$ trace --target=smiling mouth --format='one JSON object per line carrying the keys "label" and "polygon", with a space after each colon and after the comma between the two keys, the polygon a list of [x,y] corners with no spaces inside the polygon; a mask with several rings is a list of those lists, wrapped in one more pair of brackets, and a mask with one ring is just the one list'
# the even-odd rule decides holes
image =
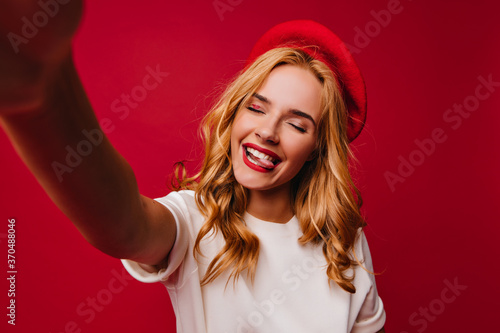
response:
{"label": "smiling mouth", "polygon": [[271,170],[275,168],[282,160],[273,157],[258,150],[248,146],[244,146],[245,154],[246,157],[249,162],[256,166],[267,170]]}

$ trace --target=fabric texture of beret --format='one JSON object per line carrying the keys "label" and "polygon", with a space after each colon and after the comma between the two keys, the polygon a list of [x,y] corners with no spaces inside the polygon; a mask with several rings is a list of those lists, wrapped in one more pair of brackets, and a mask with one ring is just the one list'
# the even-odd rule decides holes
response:
{"label": "fabric texture of beret", "polygon": [[366,120],[367,105],[366,90],[364,80],[359,69],[346,45],[328,28],[314,21],[308,20],[293,20],[276,25],[266,32],[255,44],[247,60],[247,65],[253,63],[259,56],[272,49],[282,47],[299,48],[314,58],[326,64],[336,76],[339,87],[342,92],[348,112],[348,128],[347,135],[350,143],[360,134]]}

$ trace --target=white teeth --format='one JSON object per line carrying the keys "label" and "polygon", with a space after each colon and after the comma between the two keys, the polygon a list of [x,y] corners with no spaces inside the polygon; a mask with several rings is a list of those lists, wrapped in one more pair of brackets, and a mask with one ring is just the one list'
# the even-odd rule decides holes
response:
{"label": "white teeth", "polygon": [[260,165],[254,160],[252,156],[254,155],[250,155],[248,158],[249,161],[254,164],[258,166]]}
{"label": "white teeth", "polygon": [[248,147],[246,147],[247,151],[251,154],[258,158],[263,159],[269,160],[270,161],[274,163],[275,160],[270,156],[261,152],[258,151],[252,148]]}

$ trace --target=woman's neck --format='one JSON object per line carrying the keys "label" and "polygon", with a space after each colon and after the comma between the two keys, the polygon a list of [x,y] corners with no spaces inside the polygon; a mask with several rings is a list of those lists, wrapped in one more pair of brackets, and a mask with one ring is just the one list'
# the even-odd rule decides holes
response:
{"label": "woman's neck", "polygon": [[289,186],[283,186],[265,191],[249,190],[249,199],[247,207],[247,212],[257,218],[265,221],[279,223],[287,223],[294,215],[290,197],[290,190]]}

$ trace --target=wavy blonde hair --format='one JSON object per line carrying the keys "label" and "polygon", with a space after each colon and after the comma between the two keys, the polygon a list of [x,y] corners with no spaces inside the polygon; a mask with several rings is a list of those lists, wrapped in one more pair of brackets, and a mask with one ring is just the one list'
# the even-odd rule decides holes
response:
{"label": "wavy blonde hair", "polygon": [[366,225],[360,213],[362,198],[350,175],[348,165],[352,155],[347,137],[347,111],[334,74],[323,62],[316,60],[302,50],[290,48],[275,48],[262,55],[233,80],[202,122],[202,133],[205,140],[205,157],[200,173],[188,178],[182,164],[176,170],[177,183],[174,189],[193,189],[198,207],[207,219],[197,237],[193,251],[194,256],[201,255],[200,243],[202,239],[213,234],[221,233],[225,241],[225,245],[209,264],[201,285],[209,284],[227,270],[232,269],[227,282],[232,278],[234,283],[245,270],[253,282],[259,254],[259,238],[246,227],[243,217],[247,206],[248,190],[238,183],[233,175],[230,146],[232,123],[238,111],[245,106],[274,68],[281,65],[288,64],[307,69],[315,75],[322,85],[321,117],[318,126],[317,146],[314,159],[306,163],[292,181],[292,206],[304,234],[297,240],[302,244],[321,244],[327,264],[327,276],[350,294],[356,292],[353,283],[354,275],[347,272],[350,267],[360,264],[354,253],[354,244],[358,235],[358,229]]}

